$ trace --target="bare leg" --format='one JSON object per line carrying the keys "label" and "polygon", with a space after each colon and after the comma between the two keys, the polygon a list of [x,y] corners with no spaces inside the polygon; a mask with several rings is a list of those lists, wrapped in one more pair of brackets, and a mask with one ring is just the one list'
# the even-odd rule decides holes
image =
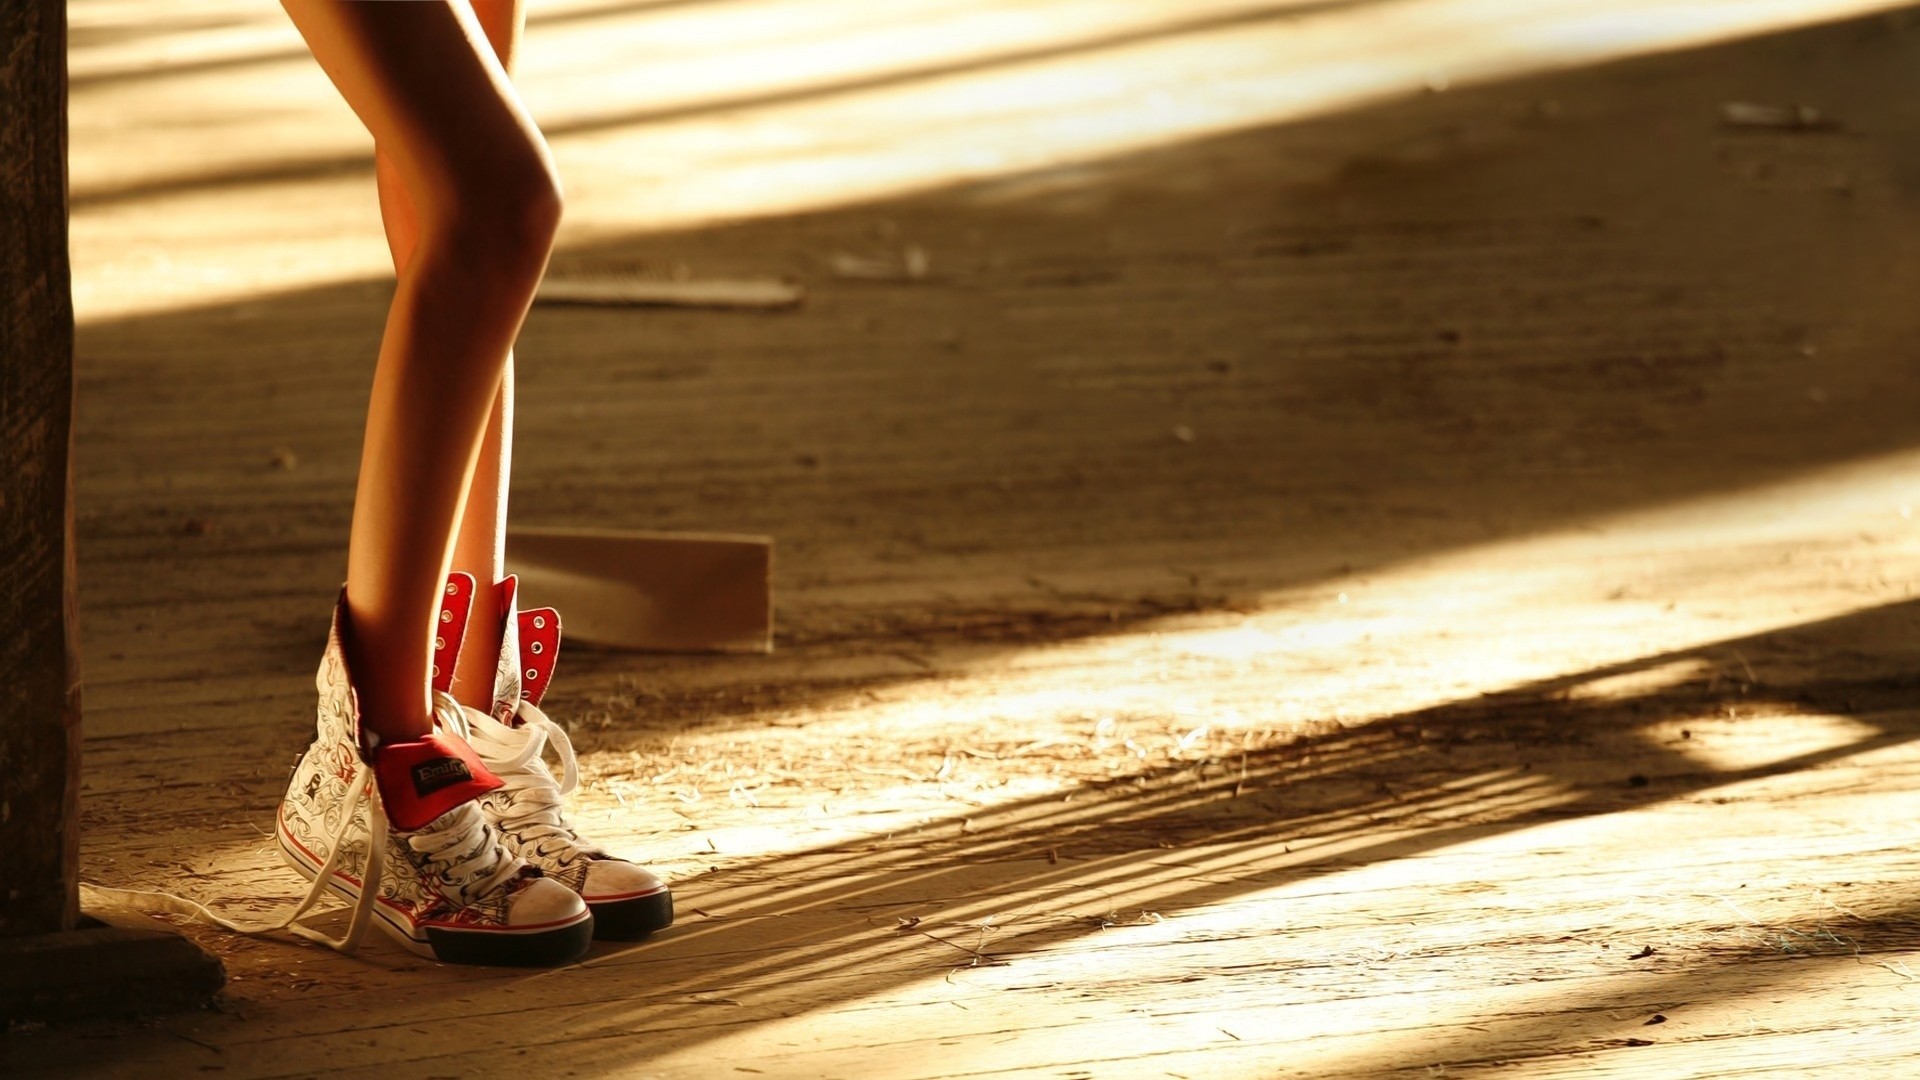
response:
{"label": "bare leg", "polygon": [[348,558],[348,653],[366,725],[385,739],[413,738],[429,729],[428,674],[438,600],[488,424],[499,396],[507,358],[545,266],[560,211],[560,195],[545,143],[517,98],[470,7],[442,2],[352,4],[318,0],[282,0],[315,56],[382,149],[411,209],[415,237],[404,260],[380,353],[369,410]]}
{"label": "bare leg", "polygon": [[[504,553],[512,443],[514,374],[513,355],[509,351],[501,382],[467,494],[467,499],[453,547],[452,569],[471,574],[481,586],[475,596],[453,682],[453,695],[463,703],[486,712],[491,707],[505,614],[488,585],[505,575]],[[377,179],[382,216],[397,274],[403,273],[419,234],[413,208],[397,169],[383,148],[376,147]],[[525,21],[521,0],[471,0],[471,5],[502,68],[511,75]]]}
{"label": "bare leg", "polygon": [[492,710],[505,615],[490,585],[505,575],[504,554],[513,425],[513,362],[510,354],[470,486],[464,515],[460,523],[453,551],[453,568],[469,573],[479,582],[456,667],[452,692],[461,703],[486,712]]}

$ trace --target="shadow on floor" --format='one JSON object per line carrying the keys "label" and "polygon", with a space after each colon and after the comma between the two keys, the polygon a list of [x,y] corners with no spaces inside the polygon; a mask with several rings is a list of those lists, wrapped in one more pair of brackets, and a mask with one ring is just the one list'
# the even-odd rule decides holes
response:
{"label": "shadow on floor", "polygon": [[[600,947],[583,967],[533,976],[477,970],[450,973],[375,945],[354,961],[322,961],[311,984],[244,1007],[267,1013],[169,1021],[189,1041],[218,1047],[247,1072],[258,1070],[245,1045],[298,1034],[347,1032],[381,1063],[427,1063],[452,1038],[469,1054],[533,1048],[552,1037],[548,1010],[568,1011],[569,1066],[584,1075],[615,1073],[643,1059],[726,1036],[740,1024],[787,1018],[871,998],[955,970],[1011,965],[1114,926],[1232,905],[1254,894],[1571,818],[1616,814],[1671,801],[1708,801],[1744,782],[1816,771],[1860,754],[1910,744],[1920,733],[1915,695],[1920,659],[1920,602],[1909,602],[1551,679],[1507,692],[1329,731],[1233,759],[1196,760],[1095,785],[1066,803],[1056,795],[971,809],[908,831],[728,866],[681,885],[682,924],[648,944]],[[1597,1014],[1650,1003],[1699,1002],[1756,961],[1795,955],[1862,957],[1920,949],[1920,922],[1901,898],[1877,896],[1870,909],[1815,926],[1777,928],[1776,939],[1638,974],[1588,1000],[1557,988],[1554,1013]],[[1685,749],[1686,731],[1714,727],[1734,738],[1741,724],[1812,714],[1850,717],[1860,733],[1849,741],[1740,768],[1713,768]],[[90,1066],[178,1060],[180,1042],[139,1038],[87,1045]],[[1424,1061],[1472,1063],[1476,1048],[1458,1040],[1420,1049]],[[302,945],[248,942],[285,963],[313,957]],[[398,1003],[358,1019],[345,994]],[[28,1056],[64,1043],[51,1036],[14,1042]],[[332,1067],[353,1067],[358,1051],[335,1047]],[[430,1023],[437,1037],[414,1044],[405,1032]],[[343,979],[325,975],[329,963],[363,965]],[[1653,680],[1643,690],[1616,691],[1638,676]],[[1759,970],[1733,980],[1743,986],[1771,977]],[[1515,778],[1525,777],[1531,796],[1515,799]],[[456,1004],[433,1000],[457,985]]]}
{"label": "shadow on floor", "polygon": [[[1920,257],[1900,147],[1920,145],[1920,114],[1874,106],[1920,44],[1857,24],[1410,101],[1062,172],[861,208],[564,252],[556,265],[790,272],[809,280],[810,307],[793,317],[542,309],[524,337],[519,503],[529,520],[770,532],[780,538],[783,640],[808,650],[1000,648],[1149,629],[1169,614],[1224,611],[1271,591],[1344,581],[1427,555],[1730,491],[1913,445],[1920,386],[1907,355]],[[1225,904],[1310,874],[1378,864],[1533,825],[1688,799],[1911,742],[1916,608],[1900,604],[1541,682],[1101,786],[1073,802],[1011,802],[893,836],[720,870],[686,889],[731,905],[642,947],[603,950],[584,968],[532,977],[326,957],[236,1014],[189,1018],[113,1041],[9,1040],[43,1061],[143,1064],[351,1026],[369,1063],[420,1055],[409,1025],[430,1023],[475,1049],[525,1048],[546,1035],[513,1029],[543,1009],[573,1008],[579,1071],[600,1073],[749,1024],[859,1000],[964,965],[1004,963],[1099,930],[1107,916]],[[240,773],[297,746],[315,640],[339,572],[364,377],[386,289],[371,285],[82,328],[80,461],[93,694],[105,750],[135,761],[91,782],[131,790],[186,738],[220,743],[229,772],[190,773],[166,806],[94,800],[88,829],[103,837],[142,813],[254,843],[238,808],[270,806],[279,778]],[[1823,712],[1862,725],[1852,741],[1743,768],[1711,768],[1673,741],[1676,727],[1744,715]],[[1720,100],[1787,99],[1816,76],[1847,135],[1729,133],[1714,126]],[[934,252],[935,280],[874,285],[835,278],[826,256],[911,244]],[[637,745],[677,726],[737,722],[753,703],[667,695],[668,709],[614,726],[605,745]],[[567,660],[582,699],[629,675],[669,679],[743,662],[600,656]],[[1864,952],[1914,947],[1912,920],[1890,915],[1853,935]],[[1072,890],[1044,919],[987,933],[987,914]],[[775,690],[826,703],[914,675]],[[290,971],[312,953],[278,942],[247,942],[264,970]],[[1672,972],[1632,993],[1686,997],[1699,973]],[[397,1003],[382,1017],[355,1017],[352,994]],[[1176,861],[1203,849],[1207,872],[1182,883]],[[271,466],[279,445],[297,450],[298,469]]]}

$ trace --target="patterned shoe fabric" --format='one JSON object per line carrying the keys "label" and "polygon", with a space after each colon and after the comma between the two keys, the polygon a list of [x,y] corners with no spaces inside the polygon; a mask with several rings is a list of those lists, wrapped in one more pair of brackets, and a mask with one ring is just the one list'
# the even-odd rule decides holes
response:
{"label": "patterned shoe fabric", "polygon": [[[624,940],[644,937],[673,923],[672,897],[666,883],[646,868],[615,857],[580,836],[562,814],[562,799],[577,786],[577,767],[569,740],[563,730],[531,702],[522,701],[512,727],[473,711],[468,714],[471,744],[504,785],[481,798],[480,805],[514,851],[548,876],[576,891],[594,913],[596,933],[599,937]],[[543,758],[544,748],[551,742],[563,763],[563,778],[557,782]]]}
{"label": "patterned shoe fabric", "polygon": [[[481,797],[480,804],[514,853],[578,893],[593,912],[597,937],[632,941],[672,925],[672,898],[667,883],[646,868],[614,856],[580,836],[563,815],[563,799],[578,786],[577,764],[567,733],[537,706],[553,674],[560,634],[559,616],[549,608],[515,613],[516,578],[510,577],[496,584],[500,609],[506,613],[493,716],[466,709],[469,743],[504,786]],[[557,780],[542,756],[550,744],[562,763],[562,777]],[[471,585],[451,579],[447,606],[458,606],[463,591]],[[464,614],[442,622],[464,624]],[[451,671],[452,657],[441,668]]]}
{"label": "patterned shoe fabric", "polygon": [[[371,921],[413,952],[447,962],[508,965],[558,965],[578,959],[591,943],[593,918],[575,891],[548,879],[516,856],[486,819],[477,798],[503,787],[460,738],[468,718],[450,696],[435,693],[436,731],[422,739],[380,745],[368,765],[340,640],[341,607],[317,679],[320,698],[317,735],[296,768],[279,813],[278,837],[285,860],[316,885],[302,911],[324,886],[354,903],[354,914],[347,936],[336,942],[295,924],[296,932],[350,950]],[[389,829],[389,818],[406,830]]]}

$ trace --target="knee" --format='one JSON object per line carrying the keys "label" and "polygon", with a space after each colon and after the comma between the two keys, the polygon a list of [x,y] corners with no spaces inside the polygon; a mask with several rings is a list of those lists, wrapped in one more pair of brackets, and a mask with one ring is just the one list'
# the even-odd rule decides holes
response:
{"label": "knee", "polygon": [[549,163],[543,160],[503,184],[504,189],[493,212],[492,228],[497,228],[507,242],[517,246],[529,254],[537,253],[542,265],[551,249],[564,210],[564,198],[557,174]]}
{"label": "knee", "polygon": [[547,262],[562,214],[564,197],[556,174],[543,155],[530,155],[531,160],[504,164],[465,176],[442,206],[437,231],[450,254],[467,265],[471,270],[508,280],[539,274]]}

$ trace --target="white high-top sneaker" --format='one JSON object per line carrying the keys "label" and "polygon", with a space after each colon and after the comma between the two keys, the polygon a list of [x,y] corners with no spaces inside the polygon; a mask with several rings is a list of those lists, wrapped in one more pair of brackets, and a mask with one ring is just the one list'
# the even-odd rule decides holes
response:
{"label": "white high-top sneaker", "polygon": [[478,800],[505,787],[462,738],[470,713],[440,691],[434,694],[436,730],[422,739],[367,746],[340,639],[346,611],[342,597],[316,681],[319,697],[316,738],[297,764],[279,813],[278,838],[285,859],[297,871],[355,902],[347,938],[333,944],[351,948],[371,918],[410,951],[446,962],[509,965],[557,965],[579,959],[591,944],[594,918],[574,888],[547,878],[516,856],[488,820]]}
{"label": "white high-top sneaker", "polygon": [[[480,806],[517,855],[578,893],[593,913],[596,937],[618,940],[635,940],[672,925],[672,899],[667,883],[646,868],[614,856],[581,837],[563,816],[562,801],[579,783],[576,760],[567,733],[537,707],[552,674],[560,637],[559,616],[551,609],[515,612],[516,579],[510,576],[495,585],[506,620],[491,717],[467,708],[468,741],[488,768],[502,781],[500,787],[481,796]],[[441,626],[463,634],[475,584],[469,575],[457,573],[451,576],[443,602]],[[459,643],[457,637],[444,637],[436,643],[437,687],[449,689]],[[543,758],[547,745],[555,747],[563,770],[557,780]]]}

